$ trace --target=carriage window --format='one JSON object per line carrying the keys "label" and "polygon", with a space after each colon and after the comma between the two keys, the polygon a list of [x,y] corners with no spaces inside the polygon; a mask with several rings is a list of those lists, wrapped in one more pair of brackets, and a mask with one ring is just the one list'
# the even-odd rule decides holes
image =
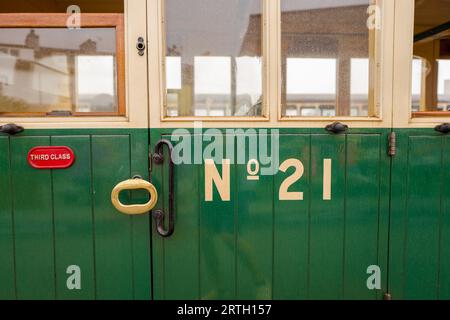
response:
{"label": "carriage window", "polygon": [[[43,1],[42,6],[49,13],[8,13],[8,2],[2,3],[0,10],[0,116],[61,116],[96,115],[120,115],[125,114],[123,76],[123,13],[106,13],[81,16],[81,29],[68,28],[66,11],[67,7],[53,1]],[[23,1],[14,2],[14,10],[35,12],[36,6],[31,5],[32,1]],[[94,0],[86,8],[81,7],[82,12],[90,12],[100,9],[98,1]],[[119,10],[124,9],[118,4],[122,1],[112,1],[117,4],[110,7]]]}
{"label": "carriage window", "polygon": [[371,105],[369,96],[372,85],[370,80],[371,70],[371,43],[373,37],[368,26],[368,7],[372,4],[372,0],[338,0],[334,1],[318,0],[281,0],[282,46],[282,111],[284,117],[319,117],[342,116],[362,117],[377,116],[376,111]]}
{"label": "carriage window", "polygon": [[415,0],[414,50],[412,80],[412,108],[413,116],[437,116],[445,114],[450,116],[450,2],[445,0],[421,1]]}
{"label": "carriage window", "polygon": [[166,82],[165,117],[207,116],[212,117],[254,117],[263,115],[262,80],[262,0],[216,0],[212,1],[196,0],[165,0],[166,55],[165,64]]}

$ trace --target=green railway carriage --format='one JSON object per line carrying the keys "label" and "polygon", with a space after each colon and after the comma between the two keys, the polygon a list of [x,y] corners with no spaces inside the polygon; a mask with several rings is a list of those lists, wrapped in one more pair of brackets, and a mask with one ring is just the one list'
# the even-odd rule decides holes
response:
{"label": "green railway carriage", "polygon": [[450,299],[450,17],[450,2],[441,0],[79,0],[0,0],[0,299]]}

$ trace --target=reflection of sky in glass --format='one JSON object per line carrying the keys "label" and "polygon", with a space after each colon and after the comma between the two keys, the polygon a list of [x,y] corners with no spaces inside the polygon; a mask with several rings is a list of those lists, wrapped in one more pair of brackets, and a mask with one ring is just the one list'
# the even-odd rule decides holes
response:
{"label": "reflection of sky in glass", "polygon": [[107,94],[113,96],[115,92],[114,87],[115,87],[114,82],[114,58],[111,56],[79,56],[76,58],[77,62],[77,66],[76,70],[77,74],[77,90],[79,95],[96,94]]}
{"label": "reflection of sky in glass", "polygon": [[194,61],[195,79],[194,81],[196,94],[231,94],[231,57],[195,57]]}
{"label": "reflection of sky in glass", "polygon": [[166,85],[167,89],[180,90],[182,86],[181,81],[181,58],[179,57],[166,57]]}
{"label": "reflection of sky in glass", "polygon": [[351,94],[363,94],[367,95],[369,88],[369,60],[366,58],[355,58],[351,60]]}
{"label": "reflection of sky in glass", "polygon": [[420,95],[421,93],[422,73],[422,60],[420,59],[413,59],[412,66],[412,94],[415,95]]}
{"label": "reflection of sky in glass", "polygon": [[260,58],[256,57],[240,57],[236,59],[237,73],[237,88],[236,90],[238,95],[243,94],[248,94],[252,97],[254,104],[262,94],[262,62]]}
{"label": "reflection of sky in glass", "polygon": [[441,95],[450,95],[450,60],[438,60],[438,94]]}
{"label": "reflection of sky in glass", "polygon": [[336,59],[296,58],[287,58],[287,94],[336,94]]}
{"label": "reflection of sky in glass", "polygon": [[196,56],[206,55],[206,53],[211,56],[239,56],[242,49],[243,41],[248,29],[251,15],[257,15],[262,13],[262,0],[165,0],[166,26],[166,43],[168,48],[177,47],[184,59],[191,59]]}

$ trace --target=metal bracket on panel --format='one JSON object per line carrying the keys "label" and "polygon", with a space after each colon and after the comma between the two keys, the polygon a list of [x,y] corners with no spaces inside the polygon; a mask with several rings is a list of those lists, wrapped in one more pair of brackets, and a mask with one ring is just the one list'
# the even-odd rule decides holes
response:
{"label": "metal bracket on panel", "polygon": [[389,136],[389,148],[388,153],[391,157],[395,156],[397,152],[396,147],[396,134],[395,132],[391,132]]}

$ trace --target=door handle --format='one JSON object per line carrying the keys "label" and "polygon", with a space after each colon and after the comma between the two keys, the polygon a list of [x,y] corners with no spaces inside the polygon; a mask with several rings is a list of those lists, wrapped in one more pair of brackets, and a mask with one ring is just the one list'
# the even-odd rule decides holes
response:
{"label": "door handle", "polygon": [[326,126],[326,131],[327,131],[334,134],[341,134],[346,132],[349,128],[348,126],[342,123],[339,122],[335,122],[331,124]]}
{"label": "door handle", "polygon": [[450,133],[450,124],[448,123],[444,123],[444,124],[436,126],[435,129],[435,131],[445,134],[446,134]]}
{"label": "door handle", "polygon": [[[114,187],[111,194],[111,199],[112,203],[116,209],[120,212],[124,214],[131,215],[135,215],[144,214],[149,212],[153,209],[156,204],[158,199],[158,195],[155,187],[151,183],[140,178],[134,178],[121,182]],[[124,205],[120,200],[119,196],[122,191],[132,190],[136,190],[138,189],[142,189],[147,191],[150,195],[150,200],[145,204]]]}
{"label": "door handle", "polygon": [[5,124],[7,125],[0,126],[0,133],[6,133],[4,134],[14,135],[20,133],[24,131],[24,128],[15,124]]}
{"label": "door handle", "polygon": [[169,150],[169,200],[168,223],[167,221],[168,228],[165,230],[165,214],[163,210],[159,209],[153,212],[153,217],[155,220],[158,233],[163,237],[169,237],[173,234],[174,230],[174,163],[172,159],[173,146],[171,142],[168,140],[163,139],[158,142],[155,147],[155,152],[152,158],[154,163],[158,165],[162,165],[165,161],[163,152],[164,146],[167,146]]}

